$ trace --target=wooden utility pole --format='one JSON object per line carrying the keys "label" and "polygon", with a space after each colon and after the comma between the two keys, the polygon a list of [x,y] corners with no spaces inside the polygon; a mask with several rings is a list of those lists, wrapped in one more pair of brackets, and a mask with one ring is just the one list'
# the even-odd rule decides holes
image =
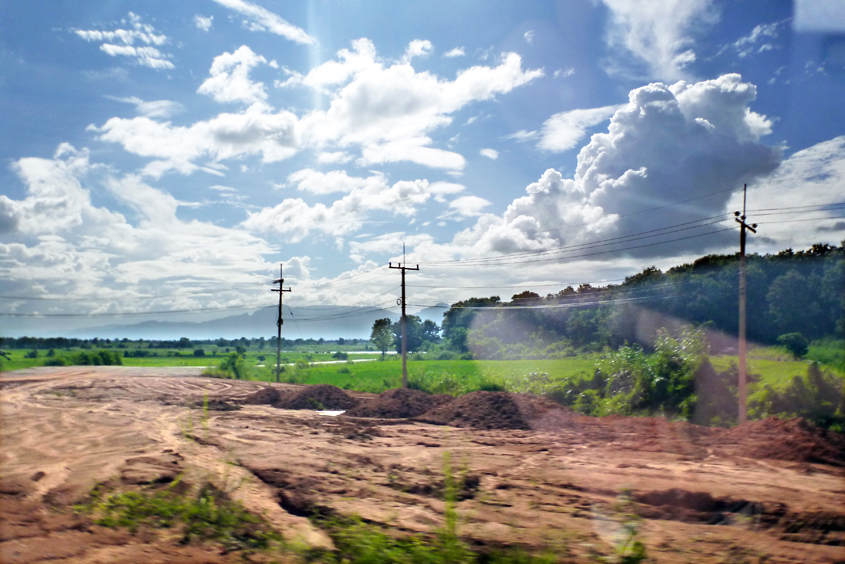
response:
{"label": "wooden utility pole", "polygon": [[281,338],[281,329],[283,322],[282,312],[283,294],[285,292],[291,292],[291,288],[285,289],[283,287],[284,280],[283,275],[283,266],[280,262],[280,279],[274,280],[272,284],[279,284],[279,289],[274,288],[270,291],[279,292],[279,299],[277,325],[277,357],[276,382],[280,383],[280,360]]}
{"label": "wooden utility pole", "polygon": [[747,397],[746,340],[746,260],[745,256],[746,236],[746,228],[755,234],[757,224],[746,224],[746,201],[747,185],[743,186],[743,210],[741,216],[739,211],[735,212],[735,219],[740,225],[739,299],[739,344],[738,348],[739,366],[738,401],[739,399],[738,417],[740,425],[747,422],[747,408],[746,401]]}
{"label": "wooden utility pole", "polygon": [[405,276],[405,270],[419,270],[419,265],[413,268],[404,266],[405,246],[403,242],[403,262],[395,266],[389,263],[389,269],[401,269],[401,299],[400,301],[402,310],[401,319],[402,347],[401,345],[402,357],[402,382],[403,388],[408,388],[407,375],[407,360],[406,311]]}

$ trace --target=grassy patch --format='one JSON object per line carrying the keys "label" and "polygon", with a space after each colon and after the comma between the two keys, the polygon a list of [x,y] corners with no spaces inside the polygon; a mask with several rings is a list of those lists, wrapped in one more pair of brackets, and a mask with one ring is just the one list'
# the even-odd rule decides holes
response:
{"label": "grassy patch", "polygon": [[178,529],[181,536],[180,543],[187,544],[196,541],[213,541],[221,544],[228,550],[252,550],[269,548],[273,542],[280,542],[283,538],[259,517],[247,511],[239,502],[231,500],[226,494],[208,483],[194,489],[177,480],[165,488],[151,488],[107,494],[105,486],[99,486],[93,490],[89,500],[75,508],[78,512],[89,514],[98,525],[114,528],[127,528],[133,533],[143,527]]}

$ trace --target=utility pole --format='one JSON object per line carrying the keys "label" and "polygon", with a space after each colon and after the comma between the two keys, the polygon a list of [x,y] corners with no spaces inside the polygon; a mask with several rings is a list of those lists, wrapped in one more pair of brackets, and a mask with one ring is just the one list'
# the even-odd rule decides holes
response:
{"label": "utility pole", "polygon": [[291,292],[291,288],[285,289],[283,287],[284,280],[283,275],[283,266],[280,262],[280,279],[274,280],[272,284],[279,284],[279,289],[274,288],[270,290],[274,292],[279,292],[279,299],[277,325],[277,358],[276,379],[276,383],[280,383],[280,360],[281,338],[281,329],[283,322],[282,312],[283,294],[285,292]]}
{"label": "utility pole", "polygon": [[404,266],[405,254],[405,246],[403,242],[403,262],[395,266],[389,263],[389,269],[401,269],[401,299],[400,301],[402,310],[401,319],[402,347],[401,346],[402,356],[402,376],[403,388],[408,388],[407,375],[407,360],[406,311],[405,276],[406,270],[419,270],[419,265],[413,268]]}
{"label": "utility pole", "polygon": [[757,224],[746,224],[746,203],[747,185],[743,186],[743,210],[741,216],[739,211],[735,212],[735,219],[740,225],[739,299],[739,345],[738,349],[739,359],[739,377],[738,390],[739,410],[738,417],[740,425],[747,422],[747,407],[746,402],[747,394],[746,385],[747,381],[746,358],[746,260],[745,256],[746,236],[746,228],[755,234]]}

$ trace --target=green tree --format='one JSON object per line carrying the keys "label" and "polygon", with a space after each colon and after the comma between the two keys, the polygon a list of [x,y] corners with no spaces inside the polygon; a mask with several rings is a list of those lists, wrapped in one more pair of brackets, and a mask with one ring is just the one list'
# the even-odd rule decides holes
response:
{"label": "green tree", "polygon": [[807,278],[796,270],[791,270],[785,274],[775,279],[770,286],[767,296],[769,307],[769,312],[775,324],[780,331],[811,331],[816,325],[816,321],[821,313],[813,292],[811,292]]}
{"label": "green tree", "polygon": [[389,318],[385,318],[375,320],[372,330],[370,339],[376,349],[382,351],[382,361],[385,357],[386,351],[391,345],[393,341],[393,335],[391,329],[391,322]]}
{"label": "green tree", "polygon": [[778,343],[785,348],[797,359],[798,359],[806,355],[809,350],[809,342],[800,332],[792,332],[779,336],[777,340]]}

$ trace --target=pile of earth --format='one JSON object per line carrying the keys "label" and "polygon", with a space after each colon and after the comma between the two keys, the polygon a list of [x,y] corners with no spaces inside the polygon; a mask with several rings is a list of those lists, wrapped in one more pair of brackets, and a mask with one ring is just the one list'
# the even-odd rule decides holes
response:
{"label": "pile of earth", "polygon": [[270,387],[264,387],[249,395],[242,401],[243,404],[248,405],[267,405],[278,406],[282,401],[282,395],[277,388]]}
{"label": "pile of earth", "polygon": [[819,463],[845,468],[845,435],[819,428],[802,418],[798,418],[782,420],[776,417],[770,417],[762,420],[755,421],[718,433],[719,446],[724,447],[731,443],[745,456],[756,458],[766,458],[798,462]]}
{"label": "pile of earth", "polygon": [[351,396],[345,391],[335,386],[324,384],[308,386],[288,398],[283,397],[281,402],[274,407],[297,410],[301,409],[320,410],[348,410],[358,405],[359,401]]}
{"label": "pile of earth", "polygon": [[359,400],[350,396],[347,392],[335,386],[325,384],[304,386],[301,390],[293,392],[284,392],[272,387],[265,387],[247,396],[242,403],[249,405],[270,405],[276,408],[295,410],[348,410],[358,405]]}
{"label": "pile of earth", "polygon": [[466,394],[452,401],[441,405],[415,418],[419,422],[489,430],[500,429],[513,429],[518,430],[563,428],[574,420],[575,416],[570,410],[550,400],[530,394],[479,391]]}
{"label": "pile of earth", "polygon": [[453,396],[442,394],[432,395],[419,390],[398,388],[385,391],[373,399],[368,400],[349,410],[343,415],[357,417],[392,419],[410,418],[419,416],[439,406],[454,400]]}

